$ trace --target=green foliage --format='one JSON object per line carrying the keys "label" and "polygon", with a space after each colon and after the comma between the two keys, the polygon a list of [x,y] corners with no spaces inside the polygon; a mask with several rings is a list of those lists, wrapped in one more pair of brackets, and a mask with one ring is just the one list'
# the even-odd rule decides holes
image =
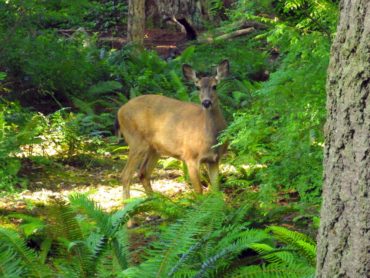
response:
{"label": "green foliage", "polygon": [[0,100],[0,175],[2,178],[0,181],[0,189],[3,190],[12,191],[16,183],[21,182],[21,180],[17,178],[17,174],[21,166],[19,155],[21,145],[36,143],[40,141],[35,137],[40,133],[39,125],[40,121],[39,115],[30,113],[22,110],[20,106],[14,103],[4,101]]}
{"label": "green foliage", "polygon": [[[316,257],[316,246],[313,240],[301,233],[289,230],[283,227],[271,226],[265,230],[272,232],[273,237],[276,242],[274,246],[266,244],[255,244],[251,247],[267,262],[261,265],[254,265],[243,267],[231,274],[230,277],[295,277],[299,278],[306,277],[314,277],[315,273]],[[283,244],[284,244],[284,247],[275,247]]]}
{"label": "green foliage", "polygon": [[110,213],[103,212],[97,204],[83,195],[71,195],[69,205],[58,203],[50,207],[43,221],[24,215],[17,214],[10,216],[24,220],[23,230],[28,230],[32,225],[34,233],[44,240],[40,244],[40,254],[26,247],[24,241],[13,231],[0,228],[0,249],[12,259],[1,261],[0,268],[1,273],[18,273],[36,276],[89,277],[93,276],[102,277],[276,277],[313,277],[315,262],[315,243],[308,237],[300,233],[277,226],[271,226],[265,229],[253,229],[251,222],[255,208],[254,202],[250,199],[233,208],[224,201],[224,196],[218,193],[200,197],[184,206],[176,206],[171,209],[179,211],[165,220],[156,233],[151,232],[149,244],[141,246],[143,255],[140,263],[133,262],[128,233],[125,224],[134,215],[149,210],[160,211],[164,209],[155,205],[164,201],[160,196],[147,199],[136,199],[126,205],[123,209]]}
{"label": "green foliage", "polygon": [[112,32],[113,35],[118,35],[122,32],[121,28],[126,25],[127,19],[127,1],[119,1],[106,0],[102,1],[94,1],[93,8],[92,8],[84,21],[87,26],[99,31]]}
{"label": "green foliage", "polygon": [[329,37],[335,32],[336,28],[336,23],[338,15],[337,5],[334,1],[320,0],[309,0],[303,1],[289,0],[279,2],[276,8],[287,21],[295,25],[295,27],[301,30],[306,31],[318,31],[325,34]]}
{"label": "green foliage", "polygon": [[16,0],[14,1],[0,1],[0,8],[3,12],[3,22],[10,26],[25,27],[29,29],[64,28],[74,28],[78,27],[93,28],[100,30],[107,30],[115,25],[123,24],[124,20],[123,16],[126,15],[127,6],[126,3],[115,3],[115,1],[92,1],[88,0],[74,1],[69,0],[65,1],[60,0],[52,1],[28,1]]}
{"label": "green foliage", "polygon": [[[102,78],[104,71],[103,63],[97,59],[97,53],[90,39],[83,34],[76,36],[69,40],[59,38],[55,32],[44,32],[34,37],[31,37],[21,30],[19,32],[12,35],[9,42],[9,35],[0,36],[0,41],[5,45],[3,50],[1,51],[0,60],[2,64],[7,65],[8,71],[10,76],[22,76],[24,81],[22,85],[24,88],[32,87],[36,88],[37,92],[42,95],[48,95],[56,101],[58,105],[62,105],[61,102],[65,102],[70,96],[79,95],[89,88],[93,83]],[[85,43],[85,47],[80,46]]]}
{"label": "green foliage", "polygon": [[[229,207],[224,201],[222,195],[213,194],[202,198],[183,213],[181,217],[168,226],[164,226],[157,237],[145,251],[145,260],[137,266],[129,268],[123,272],[123,277],[222,277],[228,273],[232,273],[231,277],[247,277],[242,273],[251,273],[254,269],[255,275],[249,277],[262,277],[270,270],[274,269],[274,273],[290,273],[296,275],[290,277],[304,277],[298,274],[314,274],[314,268],[312,264],[314,245],[310,239],[302,234],[279,227],[273,226],[265,230],[252,229],[244,219],[253,211],[253,204],[244,202],[238,209]],[[246,253],[250,250],[258,253],[257,257],[249,255],[244,258],[242,254]],[[261,267],[252,263],[262,259],[266,264]],[[275,275],[265,277],[279,277]]]}
{"label": "green foliage", "polygon": [[[181,68],[182,63],[191,64],[202,75],[215,73],[214,69],[221,60],[229,58],[232,76],[218,85],[217,89],[230,126],[222,137],[230,143],[231,152],[228,163],[236,166],[237,172],[223,177],[222,183],[229,196],[211,195],[177,200],[157,194],[146,200],[135,200],[116,212],[107,213],[85,196],[77,195],[70,198],[70,204],[53,205],[45,219],[17,214],[12,218],[23,219],[20,228],[27,241],[37,239],[38,249],[34,251],[27,247],[25,241],[12,230],[0,229],[0,276],[15,277],[39,276],[39,272],[56,277],[313,277],[315,262],[315,243],[305,235],[276,226],[266,226],[280,222],[281,215],[289,210],[288,206],[279,207],[264,201],[290,197],[282,194],[298,192],[300,201],[311,203],[320,203],[322,163],[323,127],[325,116],[325,80],[331,38],[335,29],[337,13],[335,0],[237,1],[227,13],[229,20],[221,23],[217,31],[228,32],[241,27],[243,21],[264,23],[265,28],[245,37],[209,44],[191,44],[175,59],[166,62],[153,51],[138,51],[128,45],[119,50],[104,48],[97,41],[98,36],[121,34],[127,11],[126,1],[0,1],[0,90],[5,93],[0,104],[0,190],[11,191],[26,182],[18,177],[23,156],[33,159],[56,156],[70,159],[79,154],[103,152],[105,145],[103,137],[110,136],[116,109],[131,98],[144,94],[161,94],[186,101],[198,102],[197,92],[191,83],[188,88],[183,82]],[[139,228],[127,230],[124,224],[133,216],[139,214],[146,215]],[[223,11],[223,1],[209,0],[208,6],[214,16]],[[145,237],[138,245],[130,246],[129,233]],[[163,168],[173,167],[174,161],[162,161]],[[259,192],[259,200],[247,193],[249,189]],[[46,114],[38,113],[32,110],[43,110]],[[136,249],[133,259],[132,248]]]}
{"label": "green foliage", "polygon": [[0,253],[2,258],[6,254],[9,256],[3,260],[0,260],[0,273],[7,277],[17,277],[17,273],[21,276],[34,277],[52,277],[52,271],[47,267],[40,262],[35,252],[26,246],[24,240],[20,238],[18,234],[14,231],[9,229],[5,229],[0,227]]}
{"label": "green foliage", "polygon": [[[329,59],[330,37],[325,30],[334,30],[336,19],[335,6],[324,1],[282,1],[278,3],[285,6],[284,14],[291,20],[289,22],[271,21],[262,17],[257,17],[250,12],[245,19],[259,20],[272,26],[266,32],[258,35],[258,39],[263,39],[280,51],[279,65],[275,72],[271,73],[268,81],[252,92],[252,99],[247,110],[240,110],[234,114],[234,120],[224,135],[224,139],[231,139],[231,145],[239,155],[236,162],[262,165],[256,174],[253,182],[260,184],[262,196],[265,200],[271,199],[275,192],[281,189],[293,189],[298,191],[301,201],[320,202],[322,175],[323,126],[325,119],[325,93],[326,71]],[[239,12],[248,6],[241,4],[234,13],[234,17],[240,19],[243,15]],[[306,15],[305,5],[310,6],[310,16]],[[327,13],[331,13],[331,17],[323,17]],[[295,22],[295,26],[291,27],[290,22]],[[309,21],[305,21],[304,14]]]}
{"label": "green foliage", "polygon": [[301,265],[291,265],[287,267],[283,265],[270,264],[268,265],[263,265],[261,266],[255,265],[248,267],[242,268],[231,276],[229,277],[235,277],[242,278],[240,277],[261,278],[314,278],[314,270],[305,268],[305,266]]}
{"label": "green foliage", "polygon": [[[90,24],[86,18],[90,13],[99,14],[99,7],[112,2],[102,3],[95,1],[38,1],[0,1],[1,8],[0,17],[0,44],[2,45],[0,53],[0,63],[7,72],[10,80],[19,80],[11,83],[15,90],[10,94],[39,108],[37,99],[43,101],[48,100],[52,106],[45,111],[52,112],[65,106],[75,105],[74,98],[90,101],[97,90],[91,89],[109,80],[109,73],[104,60],[100,59],[101,50],[97,49],[95,42],[95,36],[88,33],[84,27]],[[58,32],[61,28],[67,28],[62,33]],[[18,95],[18,90],[22,91],[23,95]],[[126,6],[123,4],[115,4],[115,6]],[[115,91],[119,88],[115,85]],[[69,33],[70,27],[73,32]]]}
{"label": "green foliage", "polygon": [[[138,199],[131,202],[122,209],[112,213],[103,212],[98,205],[83,195],[75,195],[70,198],[71,204],[67,206],[62,203],[54,205],[48,209],[48,214],[44,222],[27,215],[15,214],[9,216],[21,219],[26,222],[21,228],[27,232],[32,227],[32,231],[27,235],[36,234],[44,239],[41,245],[41,250],[39,254],[27,247],[24,240],[14,231],[7,229],[0,228],[0,250],[2,250],[0,257],[7,253],[9,259],[0,260],[0,274],[14,273],[14,278],[18,274],[29,277],[74,277],[89,277],[97,275],[101,277],[112,277],[129,266],[129,258],[127,230],[125,224],[138,208],[148,201],[144,199]],[[54,256],[45,259],[49,253]]]}

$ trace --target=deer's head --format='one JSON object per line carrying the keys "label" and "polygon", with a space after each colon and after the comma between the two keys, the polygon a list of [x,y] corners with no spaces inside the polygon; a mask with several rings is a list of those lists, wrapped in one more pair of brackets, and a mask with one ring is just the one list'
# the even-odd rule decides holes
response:
{"label": "deer's head", "polygon": [[229,64],[228,60],[223,60],[217,67],[217,73],[215,76],[209,77],[198,78],[195,72],[190,65],[184,64],[183,67],[183,73],[185,78],[194,82],[197,87],[200,91],[200,101],[204,109],[211,109],[214,105],[218,103],[218,99],[216,89],[217,84],[228,75],[229,71]]}

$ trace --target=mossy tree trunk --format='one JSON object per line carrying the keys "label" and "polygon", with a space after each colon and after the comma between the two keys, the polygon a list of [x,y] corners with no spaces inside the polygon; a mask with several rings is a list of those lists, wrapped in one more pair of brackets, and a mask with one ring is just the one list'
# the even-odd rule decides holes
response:
{"label": "mossy tree trunk", "polygon": [[324,278],[333,277],[370,277],[370,101],[369,97],[370,87],[370,0],[342,0],[340,4],[341,14],[336,37],[332,46],[330,63],[328,71],[327,88],[327,121],[325,129],[324,177],[323,202],[321,213],[321,222],[318,239],[317,270],[316,277]]}
{"label": "mossy tree trunk", "polygon": [[127,34],[128,42],[130,42],[141,47],[143,46],[144,39],[145,23],[145,0],[129,0],[128,7],[128,17]]}

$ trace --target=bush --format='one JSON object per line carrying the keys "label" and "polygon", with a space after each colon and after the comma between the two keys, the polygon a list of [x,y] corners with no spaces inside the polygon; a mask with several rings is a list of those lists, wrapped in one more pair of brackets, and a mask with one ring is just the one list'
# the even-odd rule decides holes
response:
{"label": "bush", "polygon": [[[242,164],[248,163],[262,165],[255,176],[254,183],[261,185],[262,196],[271,199],[278,190],[291,190],[298,191],[301,200],[319,203],[321,191],[322,177],[323,126],[325,119],[325,91],[326,73],[329,57],[330,39],[325,32],[315,30],[317,27],[314,22],[304,25],[301,18],[295,19],[296,27],[291,27],[284,23],[275,23],[273,28],[259,37],[264,38],[280,52],[280,64],[276,71],[271,74],[269,80],[261,84],[261,87],[252,93],[252,101],[249,109],[239,111],[234,115],[235,119],[223,137],[231,139],[231,145],[238,154],[238,162]],[[328,29],[335,25],[335,20],[330,16],[331,21],[327,24]],[[331,6],[326,10],[320,10],[321,13],[330,12]],[[294,7],[292,12],[299,12]]]}
{"label": "bush", "polygon": [[16,184],[26,182],[18,178],[17,175],[21,167],[21,163],[19,155],[21,145],[36,143],[40,141],[36,137],[40,131],[39,125],[40,119],[38,115],[33,113],[29,113],[21,109],[20,106],[14,103],[5,103],[0,100],[0,176],[2,177],[0,181],[0,189],[6,191],[13,191]]}

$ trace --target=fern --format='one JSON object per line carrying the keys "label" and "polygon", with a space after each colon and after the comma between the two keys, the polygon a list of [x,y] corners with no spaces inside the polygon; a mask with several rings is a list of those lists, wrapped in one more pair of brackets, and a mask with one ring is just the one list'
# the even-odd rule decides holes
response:
{"label": "fern", "polygon": [[141,211],[144,205],[152,199],[135,199],[130,202],[122,209],[112,213],[103,212],[101,208],[93,201],[84,195],[76,194],[70,197],[71,207],[77,212],[87,217],[87,220],[91,221],[92,226],[88,232],[88,237],[84,240],[89,248],[93,260],[99,267],[94,269],[103,277],[108,277],[114,273],[127,269],[129,264],[128,259],[129,252],[128,249],[128,239],[127,230],[124,224],[129,220],[130,216],[138,211]]}
{"label": "fern", "polygon": [[[16,232],[12,230],[6,229],[0,227],[0,243],[1,257],[5,258],[4,260],[0,260],[1,264],[1,270],[5,273],[17,273],[20,271],[24,276],[31,277],[53,277],[51,270],[45,265],[40,262],[35,252],[27,247],[24,241]],[[9,257],[5,257],[5,254],[11,255]],[[9,258],[14,258],[11,260],[7,259]]]}
{"label": "fern", "polygon": [[49,235],[55,240],[57,247],[58,258],[54,261],[57,269],[66,275],[70,275],[72,273],[77,274],[81,277],[89,277],[95,270],[94,256],[92,250],[95,248],[90,248],[85,239],[83,231],[76,217],[76,213],[69,207],[63,204],[57,204],[51,208],[49,212],[50,224],[48,228]]}
{"label": "fern", "polygon": [[315,245],[311,239],[305,235],[294,231],[289,230],[283,227],[275,226],[271,226],[266,229],[266,232],[272,232],[273,238],[276,241],[285,244],[285,247],[277,248],[270,244],[259,243],[255,243],[250,246],[253,250],[257,252],[261,258],[267,263],[260,265],[252,265],[243,267],[233,272],[230,277],[290,277],[295,278],[314,277],[315,271]]}
{"label": "fern", "polygon": [[99,205],[89,199],[86,195],[78,194],[72,194],[69,198],[70,203],[71,207],[75,212],[80,213],[88,217],[88,219],[94,222],[98,228],[103,230],[99,231],[104,234],[106,234],[110,232],[106,230],[109,229],[109,216],[105,213],[102,210]]}
{"label": "fern", "polygon": [[213,197],[206,198],[188,211],[186,215],[164,230],[163,234],[160,235],[159,240],[152,243],[150,248],[147,252],[147,260],[137,267],[129,269],[123,273],[131,277],[145,276],[148,277],[163,277],[174,274],[173,266],[176,266],[176,263],[183,254],[189,253],[189,250],[196,249],[194,246],[198,239],[198,237],[207,232],[208,226],[220,221],[216,216],[222,211],[224,205],[223,200],[218,197],[213,196]]}
{"label": "fern", "polygon": [[149,201],[149,199],[139,198],[132,201],[125,205],[123,209],[117,211],[112,214],[108,214],[102,211],[98,204],[91,200],[87,196],[80,194],[75,194],[70,196],[71,205],[75,211],[79,212],[86,216],[95,223],[97,228],[99,232],[108,237],[112,237],[118,231],[120,227],[128,221],[131,214],[137,209],[144,204]]}
{"label": "fern", "polygon": [[314,270],[313,270],[305,265],[291,265],[287,266],[283,264],[273,263],[275,264],[261,265],[254,265],[240,268],[235,272],[228,277],[235,278],[309,278],[314,277]]}
{"label": "fern", "polygon": [[52,239],[58,243],[57,248],[58,256],[53,261],[55,268],[65,277],[90,277],[98,274],[102,277],[110,277],[128,267],[128,243],[127,230],[123,225],[134,212],[137,208],[147,201],[146,199],[137,199],[125,206],[125,208],[113,213],[106,213],[94,202],[83,195],[76,194],[70,197],[71,205],[59,204],[53,207],[50,211],[49,224],[47,228]]}
{"label": "fern", "polygon": [[121,89],[122,87],[121,83],[120,83],[116,81],[103,81],[105,82],[100,82],[90,87],[87,93],[88,93],[89,98],[92,99],[99,97],[103,94],[109,93],[116,90]]}
{"label": "fern", "polygon": [[313,268],[316,264],[316,243],[312,239],[305,235],[301,233],[289,230],[283,227],[277,226],[270,226],[267,230],[272,232],[275,238],[280,241],[295,249],[299,256],[301,256],[307,260],[310,264]]}
{"label": "fern", "polygon": [[258,253],[264,259],[270,263],[278,263],[293,264],[295,259],[295,255],[291,252],[296,250],[281,248],[275,248],[270,245],[261,243],[256,243],[251,245],[251,249],[252,249]]}
{"label": "fern", "polygon": [[11,278],[21,277],[24,272],[25,272],[25,268],[22,264],[21,260],[14,251],[8,248],[4,248],[4,246],[3,246],[1,247],[0,248],[0,277],[4,277]]}
{"label": "fern", "polygon": [[212,249],[210,253],[202,264],[200,270],[195,277],[203,277],[207,273],[216,273],[221,270],[229,267],[231,263],[241,252],[245,250],[250,249],[253,244],[269,241],[270,239],[269,235],[265,231],[261,230],[247,229],[242,225],[237,225],[237,226],[226,228],[212,240]]}
{"label": "fern", "polygon": [[197,204],[186,211],[184,215],[174,223],[164,229],[163,233],[160,234],[158,240],[154,241],[146,251],[146,260],[138,266],[129,268],[123,273],[129,277],[203,277],[207,276],[216,277],[230,267],[232,263],[242,251],[250,249],[253,244],[271,242],[271,237],[266,231],[262,230],[248,229],[247,224],[243,223],[242,217],[248,212],[251,206],[243,206],[238,210],[229,209],[227,205],[224,201],[222,195],[214,194],[205,197]]}

